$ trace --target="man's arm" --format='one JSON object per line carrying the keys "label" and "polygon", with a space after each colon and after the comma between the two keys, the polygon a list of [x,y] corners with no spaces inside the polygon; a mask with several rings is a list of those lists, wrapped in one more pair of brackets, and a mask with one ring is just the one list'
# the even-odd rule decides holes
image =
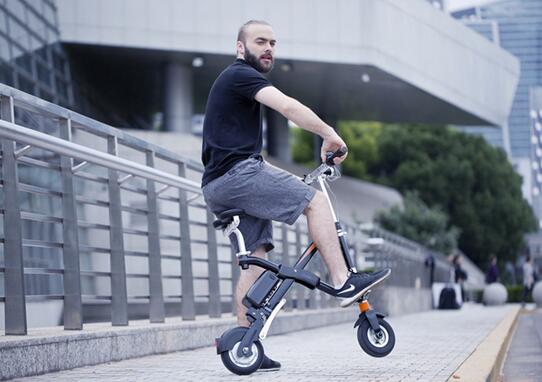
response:
{"label": "man's arm", "polygon": [[[255,97],[257,101],[275,110],[288,119],[292,121],[298,126],[306,130],[317,134],[323,139],[323,143],[321,151],[321,159],[325,162],[325,154],[329,151],[335,151],[342,147],[346,147],[345,143],[338,135],[333,128],[321,120],[312,110],[293,98],[289,97],[273,86],[267,86],[258,91]],[[338,164],[346,158],[346,155],[335,159],[335,163]]]}

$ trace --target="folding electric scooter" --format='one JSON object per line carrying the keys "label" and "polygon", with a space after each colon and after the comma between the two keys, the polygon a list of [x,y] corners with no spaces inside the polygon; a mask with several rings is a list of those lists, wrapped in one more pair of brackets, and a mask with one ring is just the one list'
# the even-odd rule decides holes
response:
{"label": "folding electric scooter", "polygon": [[[250,252],[246,251],[244,239],[238,227],[244,211],[240,209],[232,209],[222,213],[214,223],[214,228],[224,230],[225,236],[235,235],[238,245],[239,251],[236,255],[241,269],[246,269],[250,266],[259,266],[266,270],[251,287],[242,301],[248,309],[246,314],[250,327],[235,327],[223,333],[221,337],[216,339],[217,354],[219,354],[225,367],[232,372],[239,375],[247,375],[256,371],[261,365],[264,355],[264,350],[261,343],[266,337],[273,320],[286,302],[284,297],[295,281],[310,289],[316,288],[332,296],[336,296],[336,290],[313,273],[304,269],[319,249],[312,242],[298,260],[293,267],[250,256]],[[368,354],[375,357],[384,357],[391,352],[395,344],[395,334],[389,323],[384,320],[384,315],[373,310],[368,302],[369,290],[358,299],[360,314],[354,325],[357,329],[357,338],[360,346]],[[327,182],[338,179],[341,175],[334,165],[333,158],[344,156],[346,149],[341,149],[336,152],[328,154],[326,162],[303,178],[303,182],[310,184],[317,181],[328,201],[333,215],[342,253],[346,262],[349,272],[357,272],[351,259],[345,232],[337,218],[327,191]]]}

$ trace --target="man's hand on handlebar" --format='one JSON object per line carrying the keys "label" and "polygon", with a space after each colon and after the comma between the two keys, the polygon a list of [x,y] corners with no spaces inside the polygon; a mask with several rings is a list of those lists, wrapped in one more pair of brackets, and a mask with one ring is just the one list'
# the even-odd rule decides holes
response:
{"label": "man's hand on handlebar", "polygon": [[[323,140],[321,151],[321,157],[322,163],[326,163],[326,156],[328,152],[334,152],[334,153],[338,150],[342,148],[346,148],[347,147],[344,141],[335,133],[331,134],[333,135],[326,136]],[[335,157],[333,160],[336,165],[337,165],[344,161],[347,156],[347,151],[343,156],[339,157]]]}

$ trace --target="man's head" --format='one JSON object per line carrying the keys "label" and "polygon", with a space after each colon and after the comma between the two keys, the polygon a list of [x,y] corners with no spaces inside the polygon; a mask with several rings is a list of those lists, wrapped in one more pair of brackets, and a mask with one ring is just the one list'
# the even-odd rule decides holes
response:
{"label": "man's head", "polygon": [[266,21],[250,20],[239,28],[236,45],[237,53],[237,58],[241,58],[261,73],[267,73],[273,68],[274,60],[274,53],[276,41],[273,32],[272,28]]}

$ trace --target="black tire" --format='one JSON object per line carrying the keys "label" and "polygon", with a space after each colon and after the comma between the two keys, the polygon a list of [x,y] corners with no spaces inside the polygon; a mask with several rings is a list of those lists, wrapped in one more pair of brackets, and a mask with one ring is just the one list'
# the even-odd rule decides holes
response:
{"label": "black tire", "polygon": [[240,346],[241,341],[238,341],[231,350],[223,352],[220,354],[222,362],[227,369],[233,373],[239,375],[248,375],[258,370],[262,363],[264,356],[264,350],[260,341],[255,341],[252,346],[252,356],[248,357],[239,357],[237,354],[238,347]]}
{"label": "black tire", "polygon": [[374,357],[383,357],[388,355],[393,350],[395,343],[395,335],[391,326],[383,318],[379,318],[378,320],[381,330],[381,337],[379,338],[366,319],[359,325],[357,335],[358,341],[362,349],[368,354]]}

